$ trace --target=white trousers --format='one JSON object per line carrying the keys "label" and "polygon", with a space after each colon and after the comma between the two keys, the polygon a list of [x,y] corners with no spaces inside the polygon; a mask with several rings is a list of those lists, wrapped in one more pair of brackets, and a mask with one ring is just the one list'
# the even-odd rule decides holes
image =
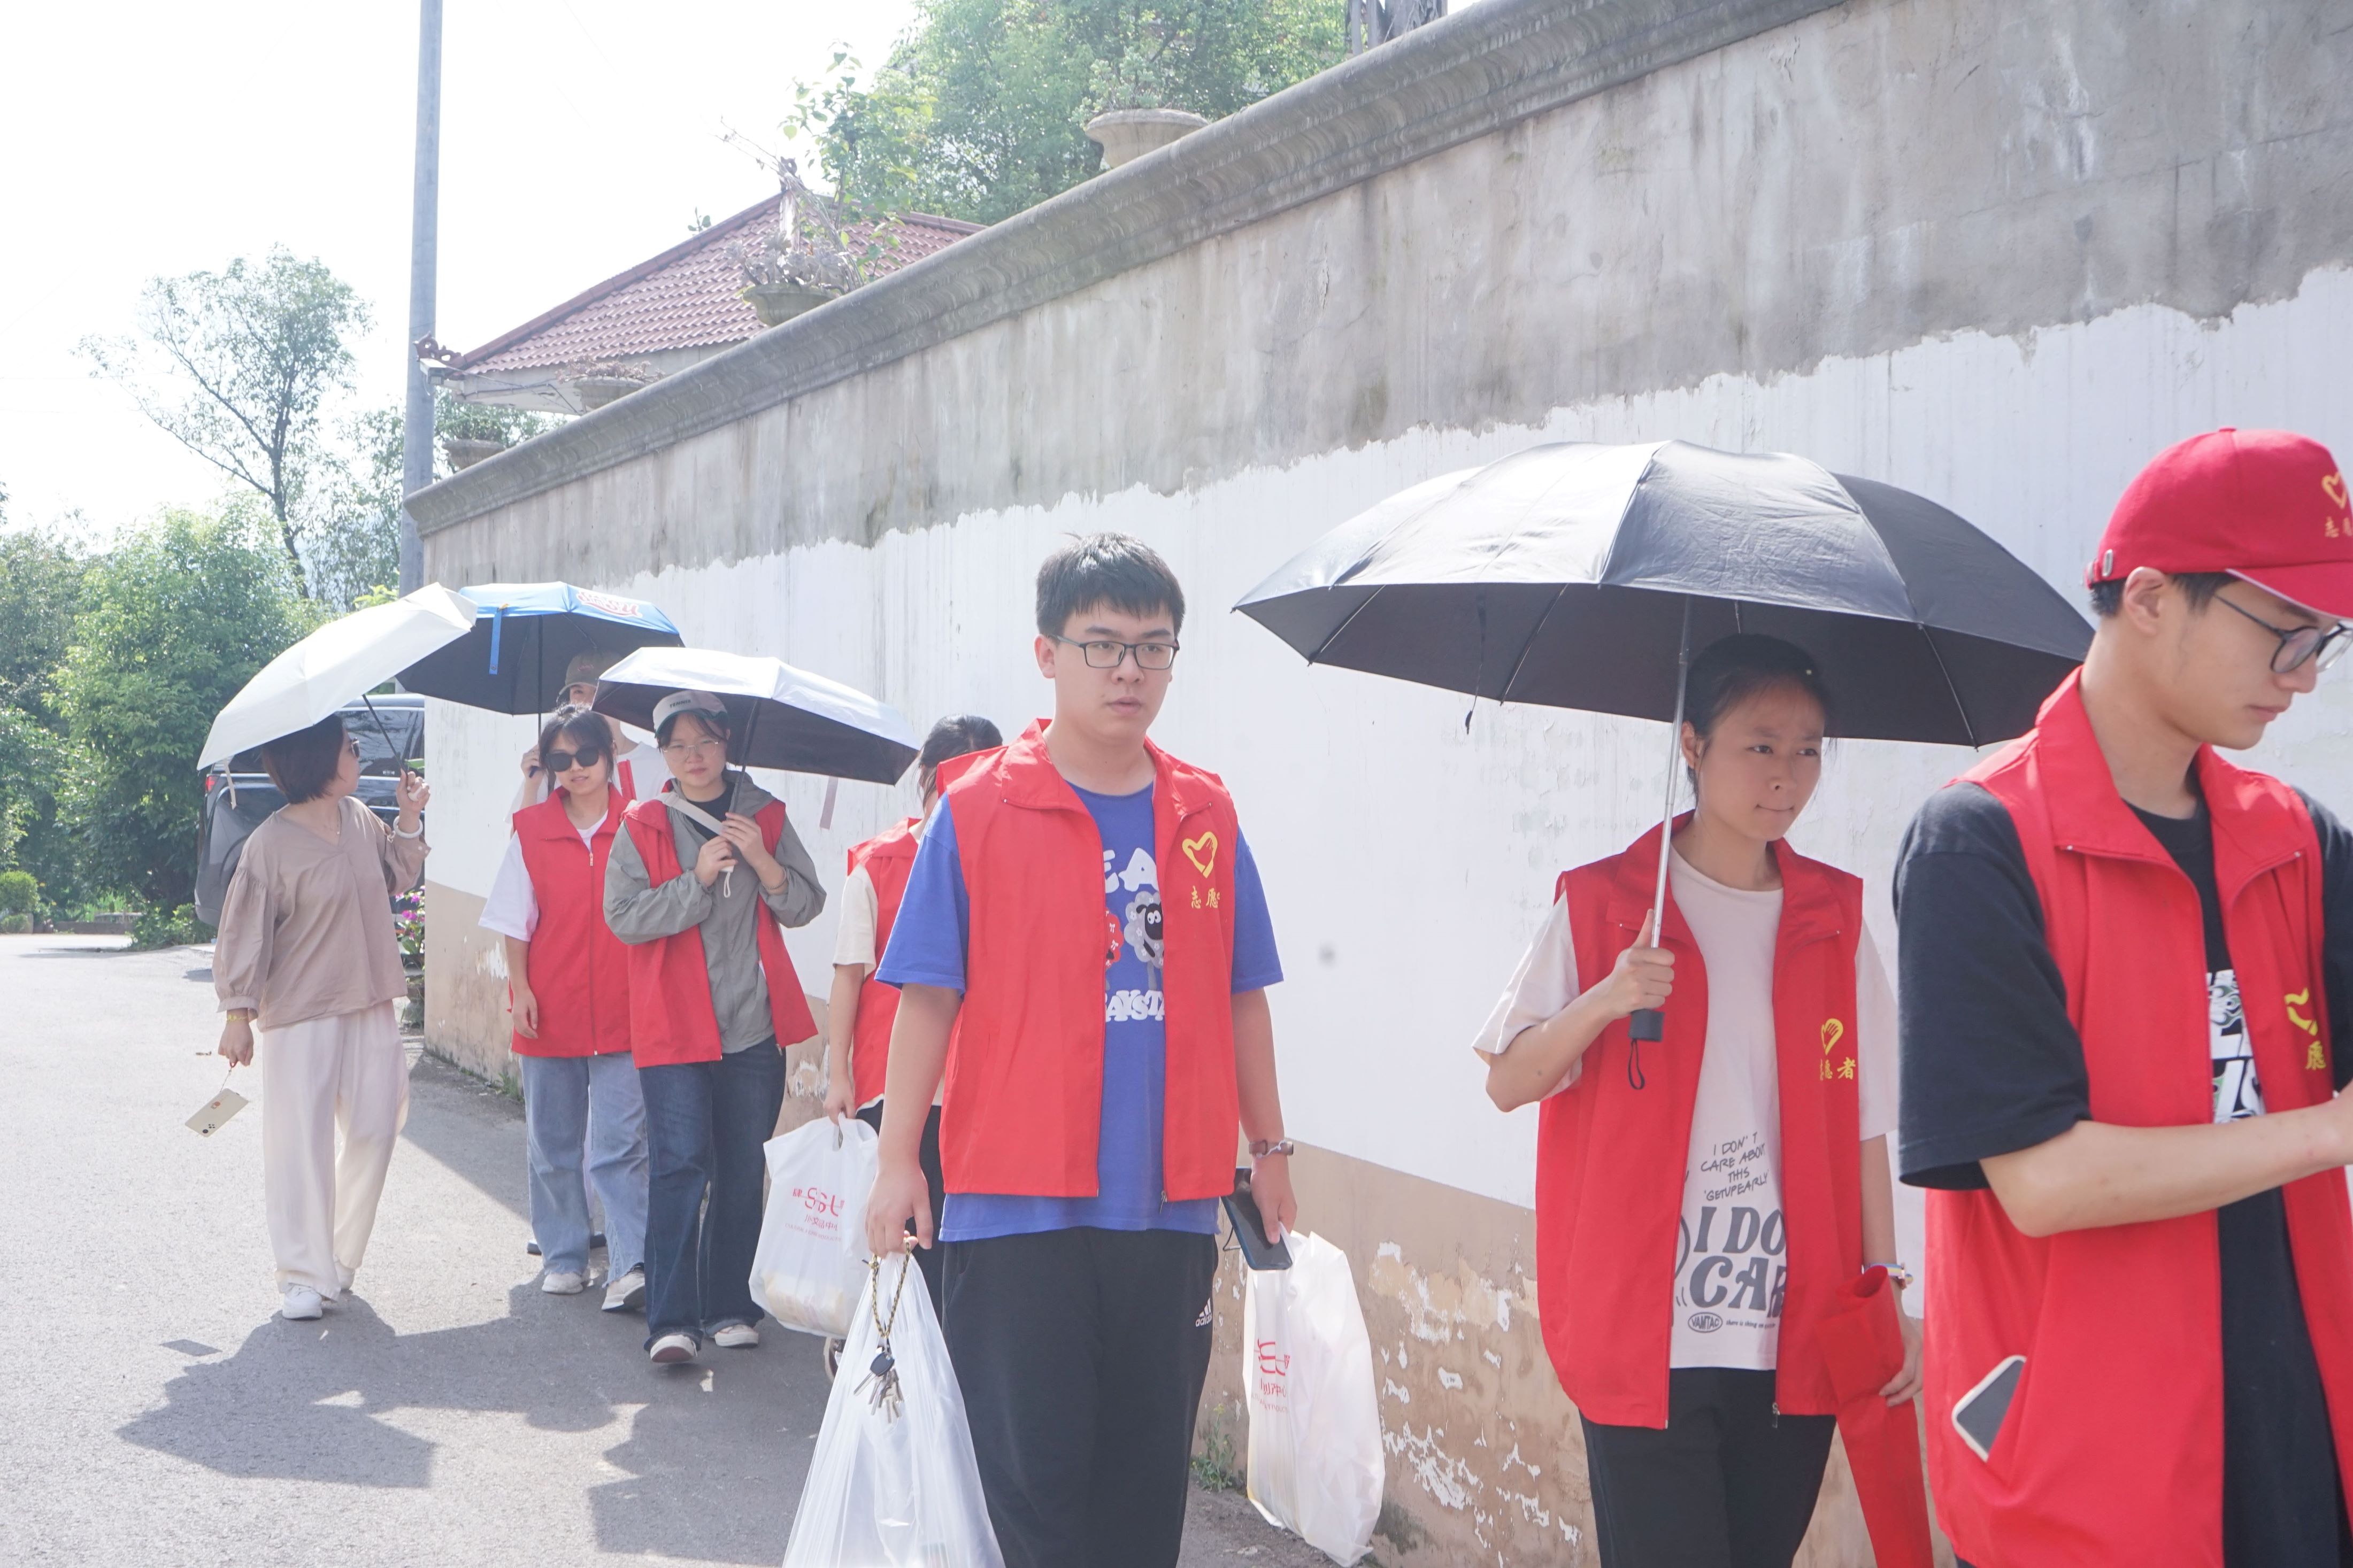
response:
{"label": "white trousers", "polygon": [[257,1033],[256,1050],[261,1073],[265,1204],[280,1286],[305,1285],[331,1298],[349,1288],[366,1249],[390,1159],[408,1107],[407,1065],[391,1002]]}

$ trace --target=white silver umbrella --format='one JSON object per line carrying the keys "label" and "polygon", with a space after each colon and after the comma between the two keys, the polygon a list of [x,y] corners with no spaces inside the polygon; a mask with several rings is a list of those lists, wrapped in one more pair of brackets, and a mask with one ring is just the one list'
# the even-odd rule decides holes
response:
{"label": "white silver umbrella", "polygon": [[729,760],[736,764],[889,784],[900,778],[917,755],[921,745],[899,710],[860,691],[768,658],[689,647],[648,647],[633,651],[603,673],[595,709],[640,729],[651,729],[652,709],[664,694],[681,689],[707,690],[720,697],[730,712],[733,731]]}
{"label": "white silver umbrella", "polygon": [[310,727],[398,675],[410,665],[471,631],[479,612],[472,600],[434,583],[394,602],[350,614],[326,625],[288,647],[257,673],[215,718],[197,764],[200,770],[227,762],[240,752]]}

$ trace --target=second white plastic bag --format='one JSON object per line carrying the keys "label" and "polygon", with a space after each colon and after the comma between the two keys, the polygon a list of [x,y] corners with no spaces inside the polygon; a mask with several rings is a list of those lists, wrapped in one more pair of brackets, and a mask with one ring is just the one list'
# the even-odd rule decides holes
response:
{"label": "second white plastic bag", "polygon": [[1354,1564],[1366,1552],[1380,1511],[1385,1464],[1369,1341],[1347,1258],[1337,1247],[1309,1233],[1293,1233],[1287,1238],[1294,1262],[1288,1270],[1246,1270],[1244,1368],[1248,1424],[1247,1494],[1268,1521],[1296,1533],[1338,1563]]}
{"label": "second white plastic bag", "polygon": [[[920,1271],[902,1253],[881,1263],[858,1305],[806,1477],[782,1568],[1003,1568],[987,1510],[961,1393]],[[887,1347],[896,1396],[877,1401],[876,1356]]]}
{"label": "second white plastic bag", "polygon": [[864,1213],[879,1160],[876,1135],[865,1122],[848,1117],[838,1124],[821,1118],[770,1141],[764,1146],[771,1183],[750,1279],[752,1294],[783,1327],[836,1338],[847,1335],[855,1304],[867,1281]]}

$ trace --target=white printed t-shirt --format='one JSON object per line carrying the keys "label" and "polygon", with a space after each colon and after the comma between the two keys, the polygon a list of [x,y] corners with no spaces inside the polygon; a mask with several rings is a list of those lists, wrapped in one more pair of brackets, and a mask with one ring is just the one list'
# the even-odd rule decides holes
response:
{"label": "white printed t-shirt", "polygon": [[[1676,1258],[1671,1367],[1775,1368],[1786,1255],[1781,1207],[1778,1077],[1772,1005],[1772,969],[1783,894],[1733,889],[1704,876],[1676,854],[1671,858],[1671,889],[1705,965],[1709,1007],[1687,1159]],[[1556,900],[1546,925],[1528,952],[1476,1043],[1484,1053],[1499,1052],[1525,1029],[1550,1019],[1581,993],[1567,902]],[[1859,1136],[1863,1141],[1891,1133],[1896,1126],[1895,1008],[1885,972],[1866,928],[1858,944],[1856,1046]],[[1580,1062],[1549,1092],[1557,1093],[1577,1080]]]}

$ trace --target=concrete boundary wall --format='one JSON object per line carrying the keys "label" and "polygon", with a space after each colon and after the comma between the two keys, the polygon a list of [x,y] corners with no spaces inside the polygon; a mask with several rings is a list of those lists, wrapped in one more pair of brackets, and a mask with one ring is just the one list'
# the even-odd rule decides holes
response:
{"label": "concrete boundary wall", "polygon": [[[1544,1360],[1532,1319],[1533,1115],[1497,1116],[1465,1046],[1540,919],[1557,869],[1620,847],[1657,805],[1658,727],[1462,699],[1301,663],[1225,605],[1320,532],[1402,486],[1547,439],[1690,439],[1733,448],[1788,449],[1936,496],[2069,591],[2118,487],[2158,445],[2218,423],[2291,425],[2352,449],[2353,117],[2333,88],[2353,63],[2334,5],[2244,0],[1851,0],[1423,153],[1347,184],[820,382],[797,382],[789,326],[730,354],[745,402],[698,433],[590,451],[632,418],[681,417],[716,361],[567,428],[561,462],[536,442],[435,488],[427,573],[448,583],[554,575],[657,599],[702,644],[776,654],[887,697],[916,721],[968,710],[1018,726],[1045,698],[1028,657],[1029,581],[1039,555],[1066,531],[1123,528],[1167,554],[1194,601],[1162,738],[1228,777],[1267,883],[1288,975],[1273,1004],[1307,1223],[1350,1253],[1374,1339],[1389,1468],[1382,1563],[1595,1562],[1577,1424]],[[496,1068],[501,988],[495,946],[468,924],[494,865],[523,723],[433,705],[436,807],[429,1039]],[[1858,742],[1840,747],[1797,845],[1865,876],[1874,933],[1888,943],[1885,880],[1909,814],[1968,753]],[[2333,681],[2280,724],[2254,758],[2341,807],[2353,806],[2353,707]],[[820,866],[912,805],[912,790],[848,786],[824,830],[819,781],[774,779]],[[1179,183],[1190,140],[1017,221],[1077,236],[1123,188]],[[1492,44],[1472,23],[1564,25],[1627,9],[1487,0],[1426,35],[1429,56]],[[1869,1562],[1850,1497],[1835,1472],[1801,1560],[1810,1568]],[[899,307],[881,284],[805,318],[804,345]],[[1234,1435],[1231,1279],[1206,1429]],[[789,938],[806,984],[822,988],[831,917]],[[946,277],[963,246],[892,281]]]}

